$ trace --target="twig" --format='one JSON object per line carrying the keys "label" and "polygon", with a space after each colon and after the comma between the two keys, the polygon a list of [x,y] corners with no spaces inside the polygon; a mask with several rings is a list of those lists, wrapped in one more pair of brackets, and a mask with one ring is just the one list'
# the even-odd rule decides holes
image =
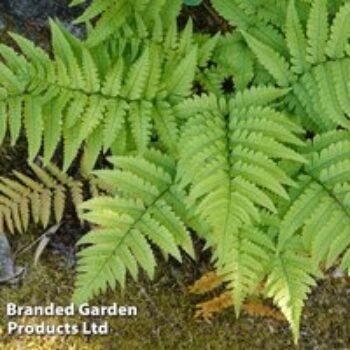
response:
{"label": "twig", "polygon": [[228,31],[230,30],[230,27],[225,20],[222,19],[212,8],[212,7],[205,3],[204,2],[204,6],[205,8],[216,22],[222,27],[223,31],[227,32]]}
{"label": "twig", "polygon": [[41,241],[44,237],[48,237],[52,236],[56,233],[60,226],[61,226],[62,222],[58,224],[52,226],[36,239],[32,242],[15,252],[14,257],[14,261],[16,258],[16,257],[22,254],[32,248],[37,242]]}

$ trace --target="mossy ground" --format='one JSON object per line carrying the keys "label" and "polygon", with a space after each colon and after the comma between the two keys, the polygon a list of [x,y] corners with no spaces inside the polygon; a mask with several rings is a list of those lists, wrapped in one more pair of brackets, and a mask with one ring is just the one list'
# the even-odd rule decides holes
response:
{"label": "mossy ground", "polygon": [[[187,287],[204,271],[208,269],[208,265],[203,261],[198,264],[186,258],[183,265],[160,263],[156,278],[153,282],[142,276],[138,283],[129,280],[125,291],[110,291],[105,295],[95,300],[93,304],[106,305],[116,302],[120,305],[136,305],[139,313],[136,317],[111,317],[102,319],[109,321],[111,331],[109,335],[89,337],[80,336],[6,336],[6,326],[8,319],[5,315],[5,306],[7,302],[14,302],[20,305],[45,305],[53,302],[59,305],[69,304],[73,287],[74,269],[68,266],[63,257],[48,249],[43,255],[41,263],[35,268],[31,263],[33,254],[29,251],[19,257],[17,264],[22,265],[27,264],[27,272],[20,286],[16,288],[0,285],[0,307],[2,336],[0,342],[0,349],[12,350],[23,349],[83,349],[105,350],[112,349],[224,349],[294,349],[287,324],[272,319],[243,315],[236,321],[232,308],[227,310],[208,322],[193,319],[195,303],[204,299],[189,294]],[[329,278],[322,282],[314,291],[306,306],[302,321],[299,349],[350,349],[350,324],[349,311],[350,283],[346,278],[334,279]],[[44,318],[34,318],[18,319],[20,323],[37,323],[41,321],[57,323],[79,323],[83,319],[54,317]],[[100,317],[88,320],[103,321]]]}

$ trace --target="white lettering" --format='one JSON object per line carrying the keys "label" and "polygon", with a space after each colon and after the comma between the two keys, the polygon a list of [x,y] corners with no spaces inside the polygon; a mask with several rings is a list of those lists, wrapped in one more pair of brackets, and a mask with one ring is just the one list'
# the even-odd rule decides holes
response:
{"label": "white lettering", "polygon": [[89,324],[86,322],[85,321],[82,325],[82,334],[87,335],[107,335],[109,331],[109,327],[107,322],[105,322],[99,325],[95,323],[94,322]]}
{"label": "white lettering", "polygon": [[7,329],[7,333],[10,335],[12,335],[15,330],[17,330],[18,326],[19,325],[15,322],[9,322],[8,325]]}
{"label": "white lettering", "polygon": [[7,306],[7,316],[13,316],[17,315],[17,308],[16,304],[12,303],[8,303]]}

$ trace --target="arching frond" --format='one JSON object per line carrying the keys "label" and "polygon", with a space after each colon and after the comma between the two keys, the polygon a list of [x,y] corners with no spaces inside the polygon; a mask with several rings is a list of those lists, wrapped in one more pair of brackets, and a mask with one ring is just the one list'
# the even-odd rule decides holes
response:
{"label": "arching frond", "polygon": [[[214,97],[203,97],[202,109],[199,100],[194,99],[192,108],[185,102],[183,113],[187,112],[191,115],[184,127],[181,140],[182,146],[179,164],[179,178],[183,187],[190,185],[190,199],[194,202],[200,216],[204,218],[212,229],[211,242],[215,249],[214,258],[220,274],[227,274],[233,292],[237,313],[246,294],[253,291],[262,275],[264,262],[268,261],[268,250],[273,248],[264,234],[244,228],[259,222],[259,208],[265,208],[275,213],[276,209],[271,198],[271,193],[284,198],[288,198],[285,186],[292,184],[288,176],[281,171],[275,162],[279,159],[289,159],[299,162],[306,161],[286,144],[300,144],[300,140],[294,135],[293,125],[281,114],[268,107],[264,107],[264,102],[256,106],[244,103],[244,100],[250,101],[258,92],[254,89],[249,92],[244,92],[228,102]],[[278,96],[279,92],[266,89],[265,96],[261,101],[268,102],[272,95]],[[211,104],[207,106],[205,101],[210,99]]]}
{"label": "arching frond", "polygon": [[[142,37],[147,36],[152,29],[155,22],[159,22],[165,27],[171,22],[175,20],[180,11],[182,2],[181,0],[144,0],[140,1],[134,0],[121,0],[117,1],[111,0],[103,0],[105,1],[94,0],[90,6],[85,10],[86,11],[73,22],[77,24],[88,22],[98,17],[96,25],[90,29],[89,35],[87,39],[88,46],[95,46],[104,41],[125,32],[133,33],[136,36]],[[72,1],[70,6],[76,6],[84,1]]]}
{"label": "arching frond", "polygon": [[115,170],[101,170],[96,172],[99,179],[115,189],[113,196],[96,198],[86,202],[81,206],[86,212],[81,216],[98,227],[80,239],[79,245],[90,245],[79,253],[78,274],[74,300],[79,303],[87,300],[103,291],[108,287],[115,288],[116,280],[123,287],[127,271],[136,279],[139,265],[145,270],[149,277],[153,277],[156,264],[151,244],[160,248],[163,253],[172,255],[176,260],[181,260],[180,247],[193,257],[192,241],[186,228],[189,213],[184,214],[184,195],[175,182],[176,168],[172,159],[158,152],[152,151],[145,154],[145,157],[135,156],[114,157],[110,159],[115,166]]}
{"label": "arching frond", "polygon": [[282,254],[276,255],[272,262],[272,267],[267,279],[266,286],[266,296],[273,298],[274,303],[279,307],[291,326],[295,343],[297,343],[299,336],[299,330],[301,313],[306,299],[311,290],[311,287],[315,286],[316,284],[311,266],[311,262],[309,258],[298,255],[290,249]]}
{"label": "arching frond", "polygon": [[64,147],[64,169],[67,170],[84,144],[84,166],[88,172],[93,168],[101,150],[107,152],[114,144],[121,134],[131,135],[132,141],[127,144],[128,150],[142,153],[150,143],[152,134],[156,134],[163,145],[172,152],[176,153],[177,147],[178,124],[173,111],[175,105],[191,94],[193,81],[198,67],[209,60],[217,38],[209,39],[200,45],[194,43],[192,29],[190,25],[180,34],[175,25],[164,34],[174,38],[171,47],[167,47],[168,42],[161,43],[154,39],[136,42],[136,45],[124,45],[125,38],[116,39],[112,50],[112,43],[101,45],[98,50],[90,49],[66,32],[59,23],[51,22],[52,42],[54,57],[50,58],[44,51],[19,35],[12,35],[23,54],[18,54],[12,49],[4,45],[0,46],[0,55],[3,60],[0,64],[0,87],[4,94],[0,96],[0,112],[2,116],[0,127],[0,139],[3,139],[9,127],[12,143],[15,143],[23,125],[26,132],[30,161],[43,150],[44,162],[49,163],[62,138]]}
{"label": "arching frond", "polygon": [[291,112],[295,112],[298,104],[302,106],[306,119],[302,121],[304,126],[311,126],[314,131],[327,131],[339,126],[348,129],[350,125],[349,118],[349,106],[350,96],[348,82],[350,67],[350,60],[348,47],[349,33],[347,22],[350,7],[348,3],[337,7],[334,16],[333,23],[329,24],[329,1],[325,0],[313,1],[310,9],[306,11],[308,15],[306,29],[303,28],[298,9],[294,0],[290,0],[287,11],[286,26],[282,29],[285,34],[285,38],[281,39],[289,47],[289,56],[277,49],[275,45],[268,44],[266,39],[260,37],[263,30],[258,36],[250,30],[242,32],[249,46],[256,56],[258,60],[270,74],[271,78],[280,86],[291,88],[290,93],[287,97],[288,101],[287,108],[290,108]]}
{"label": "arching frond", "polygon": [[[350,248],[350,235],[349,226],[350,222],[349,199],[350,164],[349,159],[350,140],[348,132],[331,132],[316,137],[312,144],[306,149],[306,155],[310,160],[309,164],[304,166],[298,178],[299,187],[290,193],[291,201],[286,207],[281,224],[281,232],[279,238],[279,249],[286,249],[288,243],[292,237],[301,236],[305,249],[310,252],[315,268],[322,262],[325,262],[327,268],[331,266]],[[342,266],[348,268],[345,258]]]}

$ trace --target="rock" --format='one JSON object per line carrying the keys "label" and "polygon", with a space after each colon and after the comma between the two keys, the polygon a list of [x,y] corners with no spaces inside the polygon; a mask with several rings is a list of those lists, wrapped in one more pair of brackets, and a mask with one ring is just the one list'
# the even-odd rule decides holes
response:
{"label": "rock", "polygon": [[0,233],[0,282],[5,282],[11,279],[15,276],[16,272],[16,271],[13,260],[12,259],[11,253],[11,249],[5,233]]}
{"label": "rock", "polygon": [[331,274],[332,277],[336,279],[344,278],[345,277],[345,273],[339,269],[335,269]]}
{"label": "rock", "polygon": [[0,2],[1,10],[7,15],[13,18],[18,25],[28,24],[43,28],[48,26],[48,18],[57,18],[63,22],[69,23],[79,16],[91,2],[91,0],[87,1],[81,5],[74,7],[69,7],[71,0],[55,0],[57,1],[49,0],[2,0]]}
{"label": "rock", "polygon": [[21,276],[25,273],[26,269],[23,267],[16,267],[13,260],[11,252],[11,248],[5,233],[0,233],[0,283],[7,283],[15,285],[19,282]]}
{"label": "rock", "polygon": [[65,21],[63,21],[61,22],[65,29],[66,29],[75,36],[80,39],[83,39],[86,35],[86,31],[85,26],[79,25],[73,25],[72,23]]}
{"label": "rock", "polygon": [[0,32],[4,31],[6,28],[6,21],[4,17],[3,18],[2,14],[0,14]]}
{"label": "rock", "polygon": [[69,7],[69,1],[65,0],[61,1],[43,0],[5,0],[4,5],[5,9],[12,15],[17,17],[21,19],[27,19],[33,21],[46,21],[48,16],[54,17],[58,16],[58,17],[62,16],[69,17],[75,14],[76,10]]}

